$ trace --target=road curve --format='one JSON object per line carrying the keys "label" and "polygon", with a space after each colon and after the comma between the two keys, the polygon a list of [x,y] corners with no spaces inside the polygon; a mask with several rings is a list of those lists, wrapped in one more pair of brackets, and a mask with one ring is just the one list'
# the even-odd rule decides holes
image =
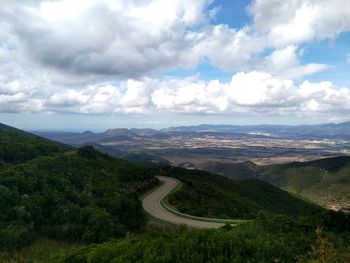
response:
{"label": "road curve", "polygon": [[218,228],[223,226],[223,223],[219,223],[199,221],[178,216],[167,211],[161,206],[160,201],[167,195],[176,187],[178,183],[175,179],[168,177],[161,176],[157,176],[158,179],[164,183],[161,187],[156,190],[146,197],[143,201],[143,207],[148,213],[157,218],[164,221],[176,224],[184,224],[190,227],[199,228]]}

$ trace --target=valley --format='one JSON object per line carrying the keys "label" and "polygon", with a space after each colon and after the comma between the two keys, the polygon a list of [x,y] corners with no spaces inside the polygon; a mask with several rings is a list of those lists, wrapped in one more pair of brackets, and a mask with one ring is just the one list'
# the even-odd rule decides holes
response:
{"label": "valley", "polygon": [[233,162],[252,161],[257,164],[262,165],[300,161],[305,161],[328,157],[343,155],[350,155],[350,122],[336,125],[312,126],[308,127],[300,126],[233,126],[207,125],[171,128],[158,130],[148,129],[111,129],[104,132],[95,133],[88,131],[81,133],[51,132],[33,132],[41,136],[64,143],[74,145],[94,144],[101,147],[101,151],[108,151],[112,154],[119,157],[127,153],[141,153],[159,157],[170,161],[172,165],[196,168],[203,161],[224,161]]}
{"label": "valley", "polygon": [[[325,168],[320,167],[308,167],[308,162],[332,158],[339,156],[350,156],[350,144],[349,137],[350,123],[301,126],[223,126],[207,125],[184,127],[177,127],[159,130],[145,129],[110,129],[101,133],[85,132],[81,133],[39,132],[35,133],[50,139],[77,146],[91,144],[98,150],[123,159],[154,168],[161,167],[174,166],[189,169],[198,169],[215,173],[234,179],[240,180],[253,178],[263,180],[291,193],[327,208],[346,211],[350,205],[350,200],[348,182],[350,175],[347,162],[339,171],[329,171]],[[287,169],[289,163],[304,163],[305,165],[296,169]],[[336,164],[337,159],[333,159]]]}

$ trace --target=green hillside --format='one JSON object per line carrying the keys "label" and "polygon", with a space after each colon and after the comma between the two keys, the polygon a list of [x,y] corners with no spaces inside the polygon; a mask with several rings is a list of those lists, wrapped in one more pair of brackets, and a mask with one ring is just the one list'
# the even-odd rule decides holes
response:
{"label": "green hillside", "polygon": [[207,161],[199,164],[197,166],[199,169],[207,171],[213,173],[225,176],[226,177],[233,179],[241,180],[251,178],[256,178],[258,175],[258,167],[255,163],[248,161],[236,163],[227,162],[211,161]]}
{"label": "green hillside", "polygon": [[90,145],[76,150],[5,125],[0,125],[0,156],[2,164],[0,171],[0,248],[14,248],[27,245],[34,241],[37,237],[44,236],[55,239],[83,243],[101,242],[114,238],[122,237],[128,232],[137,230],[145,223],[146,218],[139,200],[139,194],[155,186],[158,182],[152,170],[138,166],[123,160],[118,160],[97,151]]}
{"label": "green hillside", "polygon": [[178,179],[183,183],[183,187],[169,196],[169,203],[182,212],[198,216],[225,218],[254,218],[262,210],[277,214],[304,215],[316,211],[319,207],[301,200],[280,189],[262,181],[252,179],[243,181],[233,180],[206,172],[197,170],[188,170],[180,168],[169,168],[165,173]]}
{"label": "green hillside", "polygon": [[274,165],[262,167],[261,169],[259,178],[278,186],[286,190],[305,197],[315,202],[329,207],[333,206],[337,208],[346,207],[344,208],[350,207],[350,157],[343,156],[341,157],[330,158],[302,163],[298,163],[298,162],[280,165]]}
{"label": "green hillside", "polygon": [[116,158],[126,160],[136,164],[151,168],[157,168],[170,166],[170,162],[167,160],[160,157],[154,156],[141,151],[142,152],[124,152],[117,149],[115,147],[103,145],[98,143],[89,143],[89,145],[91,145],[100,152],[108,154]]}
{"label": "green hillside", "polygon": [[19,163],[27,161],[35,158],[39,156],[50,155],[61,152],[68,147],[61,144],[52,142],[48,140],[17,129],[11,127],[0,123],[0,167],[2,163]]}
{"label": "green hillside", "polygon": [[91,147],[85,147],[72,154],[36,158],[24,164],[12,166],[0,173],[0,247],[22,246],[29,243],[39,235],[43,235],[57,239],[86,243],[106,241],[112,238],[124,236],[127,232],[139,229],[146,221],[137,193],[142,192],[155,185],[156,181],[148,170],[133,165],[125,161],[117,160],[97,152]]}
{"label": "green hillside", "polygon": [[265,181],[289,192],[307,199],[322,206],[337,208],[344,208],[346,209],[350,207],[350,156],[341,156],[339,157],[328,158],[305,162],[294,162],[290,163],[265,166],[259,166],[250,162],[234,163],[206,162],[202,164],[200,168],[207,171],[219,174],[232,179],[246,179],[253,178]]}

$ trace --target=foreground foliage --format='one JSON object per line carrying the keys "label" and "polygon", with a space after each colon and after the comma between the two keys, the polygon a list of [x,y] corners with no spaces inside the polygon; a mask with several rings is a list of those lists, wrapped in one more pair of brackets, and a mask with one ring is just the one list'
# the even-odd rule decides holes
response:
{"label": "foreground foliage", "polygon": [[257,220],[239,226],[234,228],[226,227],[216,230],[188,230],[184,228],[171,232],[150,233],[142,235],[132,235],[122,239],[75,250],[61,261],[68,263],[103,262],[163,262],[270,262],[348,262],[350,256],[348,247],[350,243],[350,219],[343,214],[325,213],[306,218],[298,218],[286,216],[273,216],[265,214],[260,214]]}

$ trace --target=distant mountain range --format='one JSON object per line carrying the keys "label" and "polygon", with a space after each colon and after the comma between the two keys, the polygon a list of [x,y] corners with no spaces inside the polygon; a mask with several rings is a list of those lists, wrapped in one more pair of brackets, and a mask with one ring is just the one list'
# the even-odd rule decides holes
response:
{"label": "distant mountain range", "polygon": [[245,133],[255,135],[282,137],[288,136],[290,138],[331,138],[350,139],[350,122],[344,122],[337,124],[331,123],[312,125],[294,125],[296,126],[288,125],[243,125],[245,126],[237,125],[210,125],[206,124],[195,126],[188,126],[172,127],[160,130],[162,132],[197,132],[206,133],[210,132],[233,133]]}
{"label": "distant mountain range", "polygon": [[106,153],[114,157],[125,160],[145,166],[154,168],[159,167],[165,167],[170,165],[169,161],[160,157],[154,156],[141,151],[140,150],[128,151],[105,145],[111,142],[117,142],[140,141],[141,145],[145,134],[149,135],[153,133],[153,130],[136,130],[140,133],[136,133],[133,129],[110,129],[101,133],[94,133],[90,131],[86,131],[81,133],[63,132],[33,132],[36,134],[43,137],[66,144],[75,146],[92,145],[93,147],[101,152]]}
{"label": "distant mountain range", "polygon": [[254,137],[269,137],[278,138],[301,139],[337,139],[350,140],[350,121],[336,124],[331,123],[312,125],[253,125],[215,125],[205,124],[194,126],[185,126],[165,128],[160,130],[148,129],[127,129],[123,128],[106,130],[105,132],[95,133],[87,131],[81,133],[65,132],[49,132],[35,131],[34,133],[41,136],[59,141],[64,143],[77,145],[89,142],[99,142],[99,143],[111,141],[129,141],[140,140],[143,138],[157,138],[164,139],[175,135],[196,133],[207,134],[217,133],[224,134],[243,134]]}
{"label": "distant mountain range", "polygon": [[[313,141],[336,140],[338,145],[342,145],[342,141],[350,142],[350,121],[337,124],[299,125],[295,126],[281,125],[248,125],[244,126],[234,125],[210,125],[206,124],[195,126],[172,127],[160,130],[150,129],[128,129],[124,128],[112,129],[96,133],[90,131],[78,132],[48,132],[38,131],[33,133],[48,139],[75,146],[80,146],[88,144],[92,145],[98,150],[118,158],[131,161],[151,167],[163,166],[169,166],[169,148],[175,154],[176,151],[181,150],[181,157],[184,153],[183,142],[187,139],[190,151],[206,151],[205,146],[198,150],[198,145],[190,150],[192,144],[193,146],[193,138],[203,138],[209,143],[215,137],[221,140],[237,140],[254,141],[254,139],[261,139],[265,141],[278,139],[283,140],[309,140]],[[256,148],[246,149],[256,152],[256,154],[239,152],[240,153],[229,153],[238,157],[251,156],[262,158],[267,156],[266,153],[270,153],[275,156],[279,152],[276,146],[273,152],[269,148],[267,143],[265,151],[262,146],[257,150]],[[332,148],[330,152],[319,151],[314,149],[304,149],[304,155],[317,156],[336,156],[335,149]],[[285,150],[291,152],[296,150],[292,147]],[[218,146],[212,145],[209,151],[213,153],[213,148]],[[258,151],[263,151],[264,155],[259,156]]]}
{"label": "distant mountain range", "polygon": [[142,137],[132,130],[121,128],[123,129],[109,129],[104,132],[100,133],[94,133],[90,131],[85,131],[81,133],[75,132],[33,132],[33,133],[47,138],[51,138],[58,141],[68,144],[75,145],[80,145],[89,142],[94,142],[117,141],[122,141],[133,140]]}

